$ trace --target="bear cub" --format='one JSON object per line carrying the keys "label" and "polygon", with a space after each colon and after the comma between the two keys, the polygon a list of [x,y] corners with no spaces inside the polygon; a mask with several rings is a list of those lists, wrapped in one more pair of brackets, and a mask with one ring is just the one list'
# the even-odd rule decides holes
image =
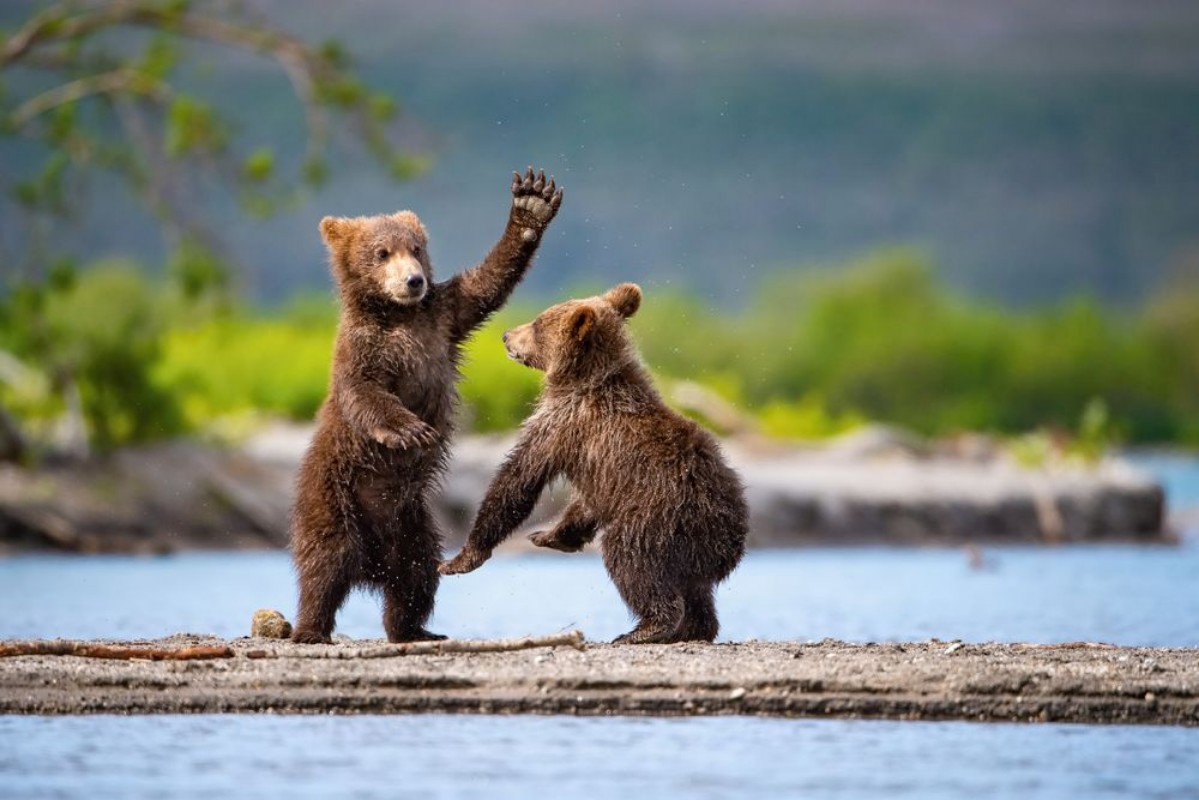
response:
{"label": "bear cub", "polygon": [[725,461],[713,435],[668,408],[654,388],[625,331],[624,321],[640,308],[641,290],[626,282],[600,296],[556,304],[528,323],[505,333],[503,339],[510,358],[546,373],[546,384],[536,410],[524,423],[520,438],[493,479],[462,552],[439,567],[443,575],[462,573],[477,569],[531,512],[543,488],[559,474],[570,481],[575,494],[555,528],[530,536],[535,544],[568,552],[580,550],[603,528],[601,547],[605,567],[624,601],[638,620],[635,629],[615,639],[616,643],[663,643],[713,640],[719,631],[713,589],[732,572],[743,556],[749,516],[740,479]]}
{"label": "bear cub", "polygon": [[441,541],[426,496],[444,466],[457,400],[456,387],[461,343],[503,303],[526,272],[544,232],[562,203],[562,190],[530,167],[525,175],[515,174],[511,189],[513,200],[505,232],[481,264],[442,283],[434,280],[425,228],[413,212],[353,219],[326,217],[320,225],[341,299],[341,315],[335,344],[330,391],[318,415],[316,432],[299,469],[291,527],[292,552],[299,585],[299,610],[292,640],[305,643],[330,642],[337,612],[353,586],[367,586],[383,594],[383,627],[390,642],[445,638],[425,630],[438,584]]}

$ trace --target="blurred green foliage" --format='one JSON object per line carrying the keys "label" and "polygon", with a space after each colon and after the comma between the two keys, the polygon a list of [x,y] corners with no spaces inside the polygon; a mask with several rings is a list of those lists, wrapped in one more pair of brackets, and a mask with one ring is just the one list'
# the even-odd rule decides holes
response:
{"label": "blurred green foliage", "polygon": [[[733,312],[713,310],[685,293],[649,290],[631,327],[645,359],[667,389],[676,381],[697,381],[745,413],[767,435],[813,439],[836,434],[872,419],[896,423],[931,436],[973,430],[1026,435],[1015,447],[1029,463],[1041,463],[1059,439],[1068,441],[1067,453],[1092,461],[1114,441],[1199,443],[1199,286],[1173,285],[1138,310],[1117,312],[1085,298],[1029,311],[1013,311],[957,295],[943,287],[929,263],[910,251],[884,251],[834,271],[798,272],[769,281],[746,308]],[[0,301],[0,347],[44,377],[43,382],[0,382],[0,401],[34,428],[63,412],[62,388],[68,380],[77,384],[94,443],[106,447],[272,415],[310,420],[325,396],[338,308],[329,297],[303,297],[270,312],[205,300],[190,281],[155,283],[127,264],[109,263],[78,273],[64,265],[40,288],[17,287]],[[540,309],[511,306],[467,343],[463,367],[464,427],[478,431],[510,430],[528,415],[541,384],[540,374],[509,361],[500,342],[501,330],[530,318]],[[31,392],[30,385],[56,388]]]}
{"label": "blurred green foliage", "polygon": [[295,419],[312,419],[327,390],[330,358],[337,315],[330,303],[330,312],[319,316],[299,305],[271,315],[237,312],[218,315],[202,324],[170,330],[163,339],[162,356],[152,371],[155,384],[177,399],[188,429],[199,430],[217,419],[263,413]]}
{"label": "blurred green foliage", "polygon": [[833,433],[862,418],[885,420],[931,435],[973,430],[1013,433],[1044,427],[1081,432],[1081,438],[1118,435],[1135,442],[1198,442],[1199,406],[1199,287],[1169,287],[1136,312],[1117,312],[1085,297],[1030,311],[1016,311],[956,295],[939,282],[931,265],[915,252],[883,251],[837,270],[779,276],[764,283],[755,301],[738,314],[715,314],[687,296],[649,296],[633,325],[648,363],[664,377],[720,376],[724,385],[737,381],[726,395],[758,413],[768,432],[787,433],[780,420],[804,416],[814,421],[798,428]]}
{"label": "blurred green foliage", "polygon": [[78,396],[91,441],[100,449],[175,434],[185,430],[176,394],[154,382],[151,373],[162,357],[161,338],[174,319],[175,300],[128,263],[109,262],[78,274],[67,264],[58,265],[46,283],[16,286],[0,303],[0,349],[22,361],[40,380],[20,382],[46,387],[40,393],[7,383],[0,385],[0,399],[37,433],[63,413],[71,397]]}
{"label": "blurred green foliage", "polygon": [[508,358],[501,339],[504,330],[527,321],[535,315],[536,311],[523,312],[519,309],[509,308],[499,314],[470,339],[466,346],[460,389],[467,415],[466,421],[471,428],[482,433],[513,429],[531,412],[542,385],[540,373],[516,363]]}

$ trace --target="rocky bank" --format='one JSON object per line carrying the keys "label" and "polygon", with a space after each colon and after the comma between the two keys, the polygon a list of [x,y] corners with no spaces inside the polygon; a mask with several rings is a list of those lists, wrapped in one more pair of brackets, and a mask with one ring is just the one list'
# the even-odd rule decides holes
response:
{"label": "rocky bank", "polygon": [[[932,447],[887,429],[868,428],[821,446],[800,447],[750,440],[726,441],[726,451],[744,479],[751,509],[751,546],[782,547],[813,544],[856,544],[951,545],[1125,541],[1160,543],[1174,540],[1166,525],[1163,490],[1152,478],[1125,462],[1111,457],[1092,465],[1064,462],[1041,468],[1024,468],[982,439],[970,438]],[[304,426],[273,425],[236,447],[218,447],[187,440],[126,449],[106,458],[82,463],[63,463],[30,470],[9,465],[0,467],[0,552],[47,549],[81,552],[166,552],[184,549],[275,548],[285,546],[293,476],[311,431]],[[451,548],[463,539],[485,488],[511,442],[507,437],[461,437],[456,443],[437,509]],[[559,486],[545,497],[526,530],[542,527],[560,511],[567,493]],[[511,547],[525,547],[523,537],[513,537]]]}

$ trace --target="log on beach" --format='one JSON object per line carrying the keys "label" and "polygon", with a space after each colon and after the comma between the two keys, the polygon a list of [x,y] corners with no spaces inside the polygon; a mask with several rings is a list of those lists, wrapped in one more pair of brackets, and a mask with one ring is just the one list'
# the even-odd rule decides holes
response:
{"label": "log on beach", "polygon": [[208,660],[117,660],[26,655],[0,659],[0,714],[161,713],[459,713],[678,716],[731,715],[995,721],[1199,725],[1199,649],[1136,648],[1090,643],[1044,645],[929,641],[879,644],[764,642],[639,646],[578,643],[567,633],[552,640],[514,640],[501,650],[488,642],[460,648],[451,643],[431,643],[410,651],[379,641],[341,642],[327,646],[247,639],[229,641],[182,635],[152,642],[95,642],[90,645],[126,650],[230,647],[233,656]]}

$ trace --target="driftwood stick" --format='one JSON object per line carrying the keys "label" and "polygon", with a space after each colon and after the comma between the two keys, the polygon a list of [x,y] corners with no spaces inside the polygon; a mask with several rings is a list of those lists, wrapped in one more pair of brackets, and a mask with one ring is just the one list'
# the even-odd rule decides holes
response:
{"label": "driftwood stick", "polygon": [[327,659],[366,659],[399,657],[411,655],[432,655],[454,653],[484,653],[513,651],[546,647],[569,646],[579,650],[586,650],[585,637],[581,631],[574,630],[569,632],[540,637],[528,637],[493,640],[454,640],[426,641],[348,649],[320,647],[297,649],[290,649],[285,652],[258,651],[254,657],[263,658],[277,657]]}
{"label": "driftwood stick", "polygon": [[0,657],[31,656],[75,656],[91,658],[123,660],[200,660],[230,658],[234,656],[233,650],[227,646],[199,646],[173,649],[113,646],[66,640],[0,643]]}

